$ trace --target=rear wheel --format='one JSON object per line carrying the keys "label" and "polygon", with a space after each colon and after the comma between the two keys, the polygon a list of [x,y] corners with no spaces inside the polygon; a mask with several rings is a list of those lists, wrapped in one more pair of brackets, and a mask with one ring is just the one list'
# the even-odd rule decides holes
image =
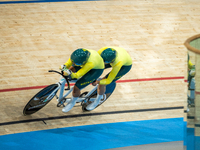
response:
{"label": "rear wheel", "polygon": [[[95,109],[101,105],[110,97],[114,90],[116,86],[116,82],[114,82],[106,86],[106,92],[105,90],[106,99],[104,99],[100,100],[99,104],[97,105]],[[89,99],[84,100],[82,103],[82,110],[85,111],[90,111],[86,109],[87,106],[92,103],[94,99],[91,98],[96,98],[97,96],[97,90],[93,92],[88,98]]]}
{"label": "rear wheel", "polygon": [[31,99],[26,105],[24,108],[23,113],[25,115],[30,115],[38,111],[50,102],[56,94],[58,90],[58,86],[57,84],[53,84],[51,85],[50,85],[46,87],[39,92],[33,97]]}

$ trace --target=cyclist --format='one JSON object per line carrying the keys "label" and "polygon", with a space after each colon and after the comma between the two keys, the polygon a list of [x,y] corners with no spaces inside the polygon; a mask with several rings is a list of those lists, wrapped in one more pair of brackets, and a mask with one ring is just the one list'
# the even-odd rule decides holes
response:
{"label": "cyclist", "polygon": [[190,76],[194,77],[196,72],[195,69],[195,65],[191,62],[189,54],[188,55],[188,66],[189,76]]}
{"label": "cyclist", "polygon": [[[72,98],[70,102],[62,109],[63,112],[67,112],[71,110],[76,103],[80,95],[80,90],[82,89],[100,77],[103,72],[104,68],[104,64],[103,60],[97,51],[86,49],[81,48],[76,50],[71,54],[71,56],[65,64],[60,66],[60,69],[63,70],[63,74],[66,76],[68,76],[72,79],[77,79],[76,84],[75,82],[74,88],[72,94]],[[99,96],[100,87],[99,86],[97,90],[98,92],[97,98],[101,98],[101,96]]]}
{"label": "cyclist", "polygon": [[188,55],[188,83],[189,83],[188,87],[190,87],[190,84],[193,77],[194,79],[194,77],[196,73],[195,69],[195,65],[191,62],[189,54]]}
{"label": "cyclist", "polygon": [[[132,66],[132,60],[130,56],[127,51],[123,48],[117,47],[102,47],[98,52],[101,56],[103,58],[105,65],[105,69],[107,68],[111,68],[112,66],[112,70],[103,78],[99,81],[95,81],[94,80],[93,85],[99,84],[97,88],[101,89],[101,94],[104,93],[105,93],[105,89],[106,85],[107,85],[118,80],[127,73],[129,72]],[[101,100],[96,98],[93,102],[86,107],[87,110],[92,110],[100,103],[98,102]]]}
{"label": "cyclist", "polygon": [[194,92],[195,84],[193,80],[192,80],[195,76],[196,71],[195,70],[195,65],[191,62],[189,54],[188,55],[188,89],[190,92],[190,97],[188,94],[188,99],[187,112],[189,112],[189,110],[190,110],[188,105],[194,104],[194,96],[195,98],[194,94],[195,96]]}

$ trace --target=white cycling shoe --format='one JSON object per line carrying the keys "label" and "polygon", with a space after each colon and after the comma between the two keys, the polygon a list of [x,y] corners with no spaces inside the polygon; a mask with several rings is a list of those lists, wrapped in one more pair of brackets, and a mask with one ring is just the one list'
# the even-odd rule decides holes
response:
{"label": "white cycling shoe", "polygon": [[98,105],[99,104],[103,102],[106,98],[106,97],[105,93],[104,95],[97,95],[97,98],[93,101],[95,102],[93,102],[86,107],[86,109],[90,111],[91,110],[95,109]]}
{"label": "white cycling shoe", "polygon": [[76,103],[76,99],[77,101],[78,97],[72,97],[71,101],[61,110],[66,113],[67,112],[71,110],[74,106]]}

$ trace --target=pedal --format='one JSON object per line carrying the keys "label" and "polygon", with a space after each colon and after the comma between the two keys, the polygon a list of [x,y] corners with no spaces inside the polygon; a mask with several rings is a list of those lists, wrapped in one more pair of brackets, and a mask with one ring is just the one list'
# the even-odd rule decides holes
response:
{"label": "pedal", "polygon": [[61,106],[65,107],[64,103],[60,102],[57,104],[57,107],[61,107]]}
{"label": "pedal", "polygon": [[[92,102],[90,100],[92,99],[90,98],[91,99],[88,98],[86,99],[81,102],[82,110],[85,111],[89,111],[85,108]],[[95,100],[95,99],[94,98],[94,100]]]}
{"label": "pedal", "polygon": [[65,107],[64,102],[65,104],[66,100],[65,98],[63,99],[59,102],[58,101],[57,107],[63,106],[64,107]]}

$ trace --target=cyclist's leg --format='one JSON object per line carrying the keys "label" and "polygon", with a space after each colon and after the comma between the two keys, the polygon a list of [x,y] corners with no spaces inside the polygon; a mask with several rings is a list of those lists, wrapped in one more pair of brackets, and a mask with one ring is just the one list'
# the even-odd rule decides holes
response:
{"label": "cyclist's leg", "polygon": [[103,74],[103,69],[93,69],[91,70],[79,79],[77,81],[74,86],[73,95],[71,101],[64,107],[62,111],[65,112],[67,112],[72,109],[78,99],[80,95],[80,90],[84,88],[91,83],[101,76],[102,72]]}
{"label": "cyclist's leg", "polygon": [[[106,99],[106,95],[104,94],[106,89],[106,85],[99,85],[98,88],[98,93],[96,99],[92,102],[94,103],[89,104],[86,108],[88,110],[92,110],[97,107],[101,99],[105,99],[104,100]],[[112,82],[112,83],[119,79],[124,75],[129,72],[132,66],[132,65],[128,66],[122,66],[122,67],[118,73],[115,78]],[[109,74],[109,72],[105,77],[107,78]]]}
{"label": "cyclist's leg", "polygon": [[94,81],[100,77],[103,72],[103,69],[93,69],[91,70],[83,76],[77,81],[75,85],[80,89],[80,90],[84,88]]}
{"label": "cyclist's leg", "polygon": [[[114,82],[118,80],[122,77],[129,72],[132,67],[132,65],[128,65],[130,66],[122,66],[120,70],[113,81],[111,82]],[[105,77],[107,78],[109,74],[109,72]]]}
{"label": "cyclist's leg", "polygon": [[105,87],[107,87],[103,85],[103,86],[98,85],[97,93],[97,97],[93,99],[95,100],[87,106],[86,109],[88,110],[92,110],[96,108],[99,104],[99,103],[102,99],[105,100],[106,99],[106,95],[104,94],[105,92]]}
{"label": "cyclist's leg", "polygon": [[[97,107],[100,101],[103,100],[103,102],[106,98],[106,94],[104,94],[106,89],[106,85],[99,85],[98,88],[98,94],[96,99],[95,99],[93,103],[89,104],[86,108],[88,110],[92,110]],[[118,73],[115,78],[111,83],[116,82],[114,81],[118,80],[127,73],[129,72],[132,66],[132,65],[128,66],[122,66],[122,67]],[[109,73],[104,77],[107,78],[109,74]]]}
{"label": "cyclist's leg", "polygon": [[[112,83],[118,80],[127,73],[129,72],[132,66],[132,65],[128,66],[122,66],[120,70],[113,81],[112,82]],[[98,90],[100,91],[98,92],[102,94],[103,93],[105,93],[105,89],[106,85],[99,85]],[[109,74],[108,72],[108,74],[103,78],[107,78]],[[109,68],[109,67],[110,66],[106,67]]]}
{"label": "cyclist's leg", "polygon": [[[99,104],[99,103],[101,100],[105,100],[106,98],[105,89],[106,91],[106,85],[100,85],[99,83],[97,90],[97,96],[98,97],[94,98],[93,102],[89,104],[86,108],[88,110],[92,110],[96,108]],[[104,69],[109,68],[112,66],[110,64],[106,64],[105,67],[106,68]]]}
{"label": "cyclist's leg", "polygon": [[[81,93],[80,90],[84,88],[92,82],[93,82],[93,80],[97,80],[95,79],[97,78],[102,74],[103,70],[101,69],[102,70],[97,69],[93,69],[91,70],[83,76],[78,80],[77,81],[74,86],[73,95],[75,97],[79,97]],[[80,69],[82,68],[78,66],[74,66],[74,68],[76,71],[76,72]],[[92,81],[90,80],[92,79]]]}
{"label": "cyclist's leg", "polygon": [[[68,103],[62,110],[63,112],[67,112],[71,110],[76,103],[77,99],[78,100],[80,93],[80,89],[75,85],[74,85],[72,94],[72,98],[71,99]],[[69,68],[72,72],[76,72],[80,69],[82,68],[78,66],[72,66]],[[77,79],[74,80],[70,80],[73,82],[75,81],[76,83]]]}
{"label": "cyclist's leg", "polygon": [[[104,94],[106,90],[107,85],[99,85],[98,88],[98,92],[100,97],[97,96],[97,97],[94,102],[94,104],[91,104],[91,106],[88,105],[87,109],[90,110],[92,110],[98,106],[99,102],[102,101],[106,100],[106,96],[107,98],[106,94]],[[117,80],[118,80],[127,73],[129,72],[132,66],[132,65],[130,66],[122,66],[122,67],[118,73],[115,78],[109,85],[113,84],[112,83],[116,84],[117,83],[113,83]],[[107,78],[109,74],[107,74],[106,77]],[[95,103],[96,101],[96,105]]]}
{"label": "cyclist's leg", "polygon": [[[80,93],[80,92],[79,88],[75,85],[74,84],[72,95],[75,97],[79,97]],[[75,73],[82,68],[78,66],[73,66],[73,65],[68,69]],[[68,81],[71,83],[76,83],[77,81],[76,77],[75,79],[72,79]]]}
{"label": "cyclist's leg", "polygon": [[[67,104],[62,110],[63,112],[67,112],[71,110],[74,106],[75,105],[77,100],[78,100],[79,96],[77,96],[73,94],[72,98],[71,99]],[[79,90],[79,94],[80,92],[79,88],[78,90],[76,87],[76,86],[74,86],[73,93],[74,91],[78,91]],[[78,92],[77,92],[77,93],[78,93]]]}
{"label": "cyclist's leg", "polygon": [[[103,95],[105,93],[105,89],[106,85],[98,85],[97,92],[99,95]],[[105,68],[104,69],[110,68],[113,67],[109,64],[105,64]]]}

